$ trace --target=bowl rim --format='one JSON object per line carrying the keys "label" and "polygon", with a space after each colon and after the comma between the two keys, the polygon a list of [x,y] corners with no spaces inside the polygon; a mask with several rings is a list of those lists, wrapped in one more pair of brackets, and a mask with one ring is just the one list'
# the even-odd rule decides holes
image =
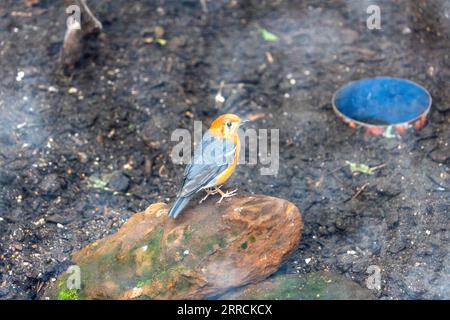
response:
{"label": "bowl rim", "polygon": [[[381,127],[388,128],[394,126],[409,124],[414,122],[425,116],[427,117],[432,105],[433,100],[431,95],[427,89],[423,86],[413,81],[408,79],[388,76],[377,76],[375,77],[370,77],[364,78],[357,80],[351,81],[343,85],[337,89],[334,93],[332,97],[332,107],[335,113],[345,121],[345,122],[350,121],[361,126],[366,127]],[[411,84],[423,90],[427,95],[429,99],[429,103],[425,110],[416,117],[406,121],[396,123],[386,124],[372,124],[360,121],[352,118],[344,114],[337,108],[336,103],[336,98],[338,93],[345,88],[355,83],[365,81],[370,79],[394,79],[403,81]]]}

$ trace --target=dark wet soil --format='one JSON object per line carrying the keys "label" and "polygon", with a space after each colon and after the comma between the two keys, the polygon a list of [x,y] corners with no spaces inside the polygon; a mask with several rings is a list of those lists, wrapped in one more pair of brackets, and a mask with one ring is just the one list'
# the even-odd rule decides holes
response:
{"label": "dark wet soil", "polygon": [[[450,299],[449,217],[450,163],[450,58],[450,1],[381,1],[382,30],[366,29],[368,1],[252,1],[224,0],[208,2],[209,13],[204,14],[197,0],[169,1],[97,1],[91,5],[104,26],[104,35],[89,40],[85,56],[70,77],[62,72],[57,61],[65,29],[64,7],[48,0],[26,1],[4,0],[0,6],[0,210],[0,299],[39,299],[47,282],[51,281],[68,266],[71,253],[91,242],[115,231],[129,216],[155,202],[173,200],[184,168],[170,162],[170,133],[177,128],[193,129],[193,120],[209,121],[223,112],[234,112],[241,115],[264,114],[251,128],[280,128],[280,168],[277,176],[260,176],[260,166],[240,166],[229,184],[243,191],[282,197],[294,202],[304,214],[305,229],[299,251],[281,268],[280,273],[300,273],[328,270],[342,274],[365,287],[368,266],[375,265],[381,268],[381,290],[373,292],[381,299]],[[367,136],[344,125],[333,113],[330,101],[336,89],[351,80],[380,75],[408,78],[428,88],[434,99],[429,122],[421,132],[410,132],[400,139]],[[345,161],[384,166],[373,175],[352,176]],[[164,28],[163,38],[167,43],[149,43],[156,26]],[[279,37],[277,42],[264,41],[257,27],[263,27]],[[224,103],[214,100],[223,80]]]}

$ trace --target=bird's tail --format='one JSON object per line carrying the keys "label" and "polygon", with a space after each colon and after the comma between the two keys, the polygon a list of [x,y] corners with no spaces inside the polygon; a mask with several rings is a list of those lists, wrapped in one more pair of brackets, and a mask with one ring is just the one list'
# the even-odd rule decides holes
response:
{"label": "bird's tail", "polygon": [[173,219],[177,218],[177,217],[188,203],[191,197],[190,196],[188,197],[180,197],[176,199],[168,213],[169,217],[173,218]]}

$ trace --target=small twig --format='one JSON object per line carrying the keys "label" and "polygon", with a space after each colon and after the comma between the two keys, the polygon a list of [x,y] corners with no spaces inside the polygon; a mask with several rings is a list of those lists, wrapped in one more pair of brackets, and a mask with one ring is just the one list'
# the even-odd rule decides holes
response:
{"label": "small twig", "polygon": [[340,178],[339,179],[335,173],[331,173],[331,176],[335,179],[340,183],[345,186],[348,186],[348,184],[344,183]]}
{"label": "small twig", "polygon": [[426,176],[430,179],[429,180],[440,188],[442,189],[440,190],[438,191],[448,191],[449,189],[443,185],[441,184],[435,179],[431,176],[427,174]]}
{"label": "small twig", "polygon": [[266,58],[269,64],[273,64],[274,60],[272,54],[270,52],[266,52],[266,54],[265,52]]}
{"label": "small twig", "polygon": [[348,166],[346,165],[339,167],[327,173],[326,175],[330,175],[331,173],[331,175],[340,170]]}
{"label": "small twig", "polygon": [[357,192],[352,196],[351,200],[355,199],[356,198],[366,189],[369,184],[369,182],[366,182],[366,183],[362,185],[362,186],[358,188]]}
{"label": "small twig", "polygon": [[223,104],[225,101],[225,99],[222,94],[222,91],[225,86],[225,82],[222,80],[219,85],[219,88],[217,94],[215,96],[216,107],[218,107],[218,104]]}
{"label": "small twig", "polygon": [[370,168],[372,172],[373,172],[382,168],[386,166],[386,164],[384,163],[379,165],[378,165]]}
{"label": "small twig", "polygon": [[38,294],[41,290],[44,285],[44,282],[39,281],[36,286],[36,293]]}

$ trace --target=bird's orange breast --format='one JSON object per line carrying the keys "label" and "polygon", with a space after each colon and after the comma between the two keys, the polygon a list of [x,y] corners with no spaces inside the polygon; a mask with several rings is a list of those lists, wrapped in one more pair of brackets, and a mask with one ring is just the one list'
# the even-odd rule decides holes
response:
{"label": "bird's orange breast", "polygon": [[239,157],[240,147],[240,143],[238,138],[236,145],[236,150],[234,158],[232,163],[221,173],[217,176],[216,181],[216,185],[221,185],[225,183],[230,177],[234,171],[238,161]]}

